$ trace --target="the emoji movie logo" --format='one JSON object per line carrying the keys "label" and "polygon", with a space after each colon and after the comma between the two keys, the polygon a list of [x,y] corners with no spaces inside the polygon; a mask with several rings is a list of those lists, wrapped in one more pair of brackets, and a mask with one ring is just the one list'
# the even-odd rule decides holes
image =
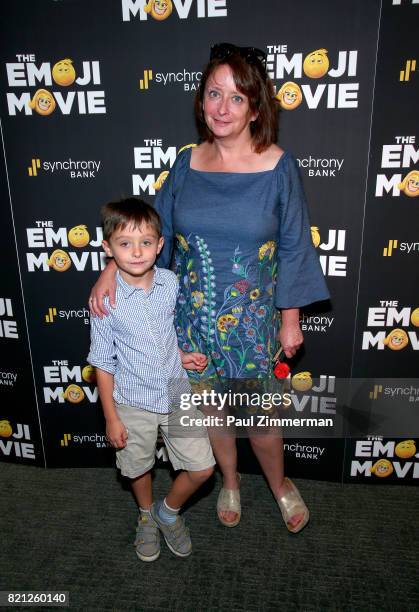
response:
{"label": "the emoji movie logo", "polygon": [[[80,224],[68,229],[64,227],[54,228],[53,221],[36,221],[36,227],[26,229],[28,249],[52,249],[51,251],[31,252],[26,252],[28,271],[33,272],[37,270],[47,271],[66,272],[71,268],[77,271],[91,270],[96,271],[102,270],[106,265],[106,256],[101,247],[103,236],[101,227],[95,227],[95,235],[93,239],[86,225]],[[98,251],[86,250],[79,252],[70,250],[71,246],[77,249],[83,249],[90,247],[99,249]]]}
{"label": "the emoji movie logo", "polygon": [[17,324],[16,320],[10,320],[13,316],[13,311],[12,300],[9,298],[0,298],[0,339],[3,338],[18,339],[19,337],[17,329]]}
{"label": "the emoji movie logo", "polygon": [[[16,54],[17,62],[6,62],[6,70],[9,88],[23,88],[27,87],[36,88],[35,92],[24,91],[18,94],[13,91],[6,94],[9,115],[14,116],[19,112],[23,112],[27,115],[32,115],[34,112],[41,116],[49,116],[58,108],[63,115],[68,115],[74,111],[80,114],[106,114],[105,97],[105,91],[97,89],[80,89],[89,86],[101,86],[100,65],[99,61],[82,61],[81,66],[81,71],[78,76],[72,59],[68,58],[58,60],[52,67],[50,62],[35,63],[36,59],[34,54]],[[50,90],[53,84],[66,89],[66,91]],[[43,80],[43,87],[38,86]],[[75,89],[68,90],[72,85]]]}
{"label": "the emoji movie logo", "polygon": [[[162,170],[163,165],[169,165],[170,169],[175,161],[178,154],[188,148],[195,147],[197,144],[189,144],[182,146],[179,150],[174,146],[170,146],[165,149],[162,145],[162,139],[144,139],[144,146],[138,147],[134,147],[134,167],[138,172],[132,175],[133,195],[140,195],[145,192],[151,195],[155,195],[156,191],[160,190],[169,174],[169,170]],[[155,172],[144,174],[143,170],[155,170]]]}
{"label": "the emoji movie logo", "polygon": [[96,381],[94,368],[89,364],[82,367],[78,365],[70,366],[68,360],[54,360],[51,365],[43,367],[45,384],[43,390],[45,403],[51,403],[56,401],[61,404],[65,402],[72,404],[78,404],[86,400],[92,403],[96,403],[98,399],[98,392],[96,387],[90,388],[88,384],[95,385]]}
{"label": "the emoji movie logo", "polygon": [[0,455],[11,457],[35,460],[35,450],[34,445],[31,441],[30,430],[29,425],[26,424],[16,423],[13,427],[9,419],[0,418]]}
{"label": "the emoji movie logo", "polygon": [[[276,99],[284,110],[293,110],[297,108],[304,102],[309,109],[316,109],[323,104],[327,108],[358,108],[358,102],[359,82],[348,82],[326,83],[320,81],[324,78],[339,79],[343,77],[355,79],[357,75],[358,50],[354,50],[337,52],[337,67],[330,68],[330,55],[336,57],[336,52],[321,48],[308,52],[305,56],[300,52],[289,54],[287,45],[267,45],[268,52],[267,67],[268,74],[274,81],[278,80]],[[304,79],[304,77],[317,82],[316,84],[295,82],[296,79]]]}
{"label": "the emoji movie logo", "polygon": [[409,328],[412,324],[415,328],[419,328],[419,308],[403,307],[399,307],[398,301],[380,301],[380,307],[370,307],[368,311],[367,322],[367,327],[372,328],[379,327],[392,329],[382,329],[376,332],[368,330],[363,332],[362,343],[362,350],[368,350],[375,347],[378,350],[383,350],[387,348],[395,352],[400,351],[410,346],[414,350],[419,350],[419,343],[417,331],[410,329],[402,329]]}
{"label": "the emoji movie logo", "polygon": [[166,20],[172,13],[182,19],[187,19],[191,13],[192,5],[196,4],[196,18],[202,18],[227,17],[227,0],[197,0],[195,4],[192,1],[186,2],[182,0],[121,0],[122,18],[124,22],[128,21],[138,16],[141,21],[146,21],[149,15],[158,22]]}
{"label": "the emoji movie logo", "polygon": [[362,475],[369,478],[373,475],[379,479],[385,479],[391,476],[401,479],[408,477],[415,479],[419,478],[419,458],[416,451],[416,444],[415,440],[409,439],[398,442],[394,441],[386,441],[376,438],[371,438],[367,440],[357,440],[355,447],[355,459],[352,460],[350,474],[353,478]]}
{"label": "the emoji movie logo", "polygon": [[[414,198],[419,196],[419,170],[414,168],[410,170],[411,165],[419,163],[419,148],[415,147],[416,140],[416,136],[395,136],[395,143],[383,145],[382,149],[381,164],[381,169],[385,172],[377,174],[376,180],[375,197],[382,197],[387,194],[397,198],[402,193],[409,198]],[[400,170],[390,175],[392,168]]]}

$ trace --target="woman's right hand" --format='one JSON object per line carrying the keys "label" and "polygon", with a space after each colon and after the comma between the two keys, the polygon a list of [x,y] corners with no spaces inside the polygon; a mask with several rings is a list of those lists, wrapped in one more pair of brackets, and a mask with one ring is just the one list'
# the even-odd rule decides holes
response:
{"label": "woman's right hand", "polygon": [[116,269],[116,263],[112,260],[103,271],[95,285],[93,287],[89,297],[89,308],[92,315],[97,316],[101,318],[109,314],[103,302],[105,296],[109,296],[110,307],[115,308],[116,286],[116,281],[115,277]]}

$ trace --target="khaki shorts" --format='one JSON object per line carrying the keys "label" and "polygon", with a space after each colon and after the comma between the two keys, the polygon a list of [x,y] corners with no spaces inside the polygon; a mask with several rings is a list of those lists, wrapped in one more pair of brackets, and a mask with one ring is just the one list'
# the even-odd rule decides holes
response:
{"label": "khaki shorts", "polygon": [[[188,427],[182,426],[180,420],[184,413],[181,409],[167,414],[154,413],[140,408],[119,404],[115,404],[118,415],[128,432],[128,438],[126,447],[116,451],[116,464],[123,475],[129,478],[136,478],[149,471],[155,463],[155,457],[156,445],[159,429],[167,449],[169,458],[174,470],[199,471],[216,465],[210,444],[206,427],[197,425]],[[194,409],[196,418],[204,418],[202,413]],[[190,409],[188,415],[193,416]]]}

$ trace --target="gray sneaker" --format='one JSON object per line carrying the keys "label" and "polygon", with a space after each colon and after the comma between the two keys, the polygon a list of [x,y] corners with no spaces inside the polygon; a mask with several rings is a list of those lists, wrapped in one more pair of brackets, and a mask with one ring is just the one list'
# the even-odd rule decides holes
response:
{"label": "gray sneaker", "polygon": [[189,530],[185,525],[184,519],[178,515],[174,524],[167,524],[161,521],[158,515],[155,504],[153,504],[150,510],[151,515],[161,531],[168,547],[174,554],[180,557],[188,557],[192,552],[192,545],[189,533]]}
{"label": "gray sneaker", "polygon": [[140,560],[147,562],[152,562],[158,558],[160,554],[160,533],[157,525],[151,516],[147,516],[145,513],[139,516],[136,534],[136,538],[134,544],[136,551],[136,553]]}

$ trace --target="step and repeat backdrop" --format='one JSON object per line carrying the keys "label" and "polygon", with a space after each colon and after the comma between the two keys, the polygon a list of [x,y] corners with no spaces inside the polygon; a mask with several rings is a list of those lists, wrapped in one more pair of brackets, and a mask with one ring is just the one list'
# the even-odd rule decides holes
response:
{"label": "step and repeat backdrop", "polygon": [[[264,49],[281,109],[279,143],[297,158],[310,209],[312,236],[331,294],[331,301],[306,308],[300,313],[305,342],[288,382],[293,411],[302,417],[333,417],[337,427],[328,435],[284,439],[288,474],[337,481],[414,484],[419,482],[419,390],[418,369],[419,145],[416,140],[419,79],[418,0],[317,0],[265,0],[262,4],[245,0],[38,0],[34,2],[19,0],[0,7],[7,29],[2,36],[1,101],[2,170],[0,179],[3,271],[0,302],[0,460],[47,466],[111,466],[114,452],[106,444],[102,413],[93,371],[86,361],[89,345],[88,293],[106,263],[101,249],[100,206],[113,199],[134,194],[151,202],[183,146],[197,143],[192,102],[212,43],[227,42]],[[255,462],[244,439],[239,450],[243,469],[255,471]],[[167,461],[164,447],[156,451],[161,462]]]}

